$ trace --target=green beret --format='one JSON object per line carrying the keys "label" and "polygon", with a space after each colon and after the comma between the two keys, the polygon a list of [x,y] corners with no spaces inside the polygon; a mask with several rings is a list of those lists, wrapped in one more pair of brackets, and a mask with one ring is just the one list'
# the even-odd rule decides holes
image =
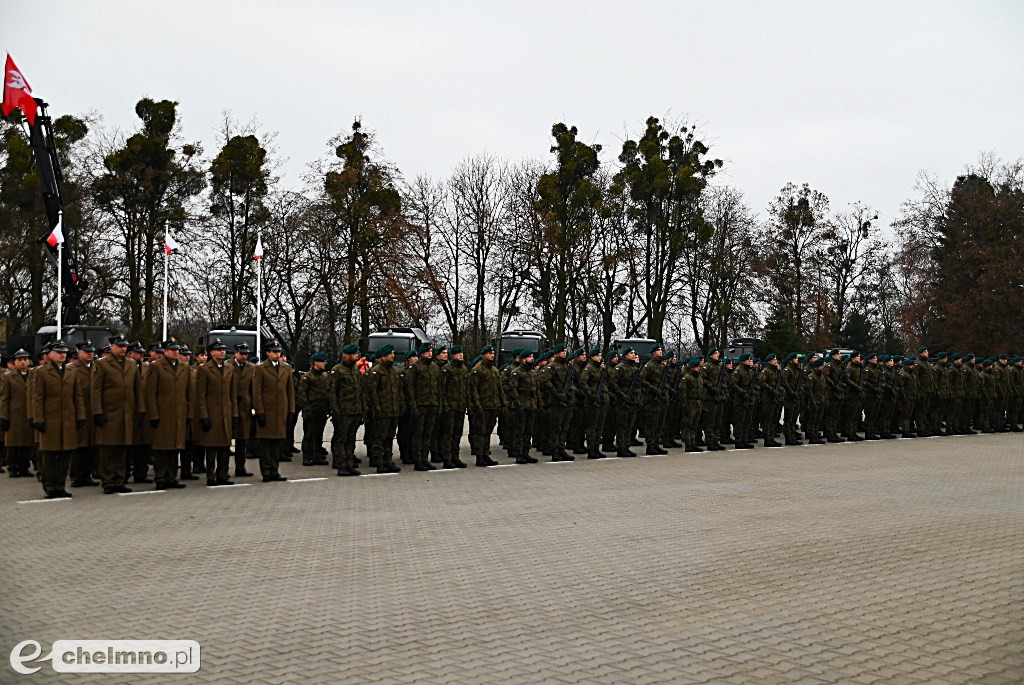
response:
{"label": "green beret", "polygon": [[649,354],[653,355],[656,350],[663,349],[663,347],[661,343],[655,343],[653,344],[652,344],[649,350]]}
{"label": "green beret", "polygon": [[486,345],[481,348],[480,352],[480,356],[483,356],[484,354],[491,353],[495,351],[495,348],[491,345]]}
{"label": "green beret", "polygon": [[452,355],[464,352],[463,347],[464,346],[456,344],[457,345],[452,345],[448,352]]}
{"label": "green beret", "polygon": [[815,368],[821,367],[824,363],[824,359],[820,358],[811,362],[811,366]]}
{"label": "green beret", "polygon": [[668,361],[674,357],[674,352],[673,350],[669,350],[664,353],[663,358],[664,361]]}
{"label": "green beret", "polygon": [[985,358],[982,362],[983,366],[992,366],[993,364],[993,360],[989,358]]}
{"label": "green beret", "polygon": [[317,362],[319,361],[326,362],[328,358],[327,354],[320,352],[310,355],[310,362]]}
{"label": "green beret", "polygon": [[870,353],[864,358],[866,362],[872,359],[878,359],[878,355],[874,353]]}
{"label": "green beret", "polygon": [[796,352],[790,352],[785,358],[785,363],[788,363],[799,356]]}
{"label": "green beret", "polygon": [[761,359],[756,357],[752,357],[752,361],[756,364],[761,364],[762,362],[762,360]]}
{"label": "green beret", "polygon": [[827,355],[827,356],[831,357],[836,355],[839,354],[839,350],[834,348],[830,350],[829,351]]}
{"label": "green beret", "polygon": [[855,350],[850,353],[849,358],[852,359],[857,357],[861,357],[862,355],[860,351]]}
{"label": "green beret", "polygon": [[435,354],[439,354],[448,349],[447,345],[441,345],[435,348]]}
{"label": "green beret", "polygon": [[742,363],[743,362],[751,358],[751,355],[748,353],[742,353],[738,358],[738,362]]}
{"label": "green beret", "polygon": [[1001,354],[999,357],[1000,360],[1004,360],[1008,359],[1008,356],[1005,354]]}
{"label": "green beret", "polygon": [[594,347],[589,350],[588,356],[593,357],[593,356],[602,355],[602,351],[600,347]]}
{"label": "green beret", "polygon": [[520,355],[521,359],[526,359],[527,357],[534,356],[536,360],[536,353],[532,350],[524,347],[520,349]]}
{"label": "green beret", "polygon": [[623,358],[633,351],[633,348],[629,346],[625,346],[619,350],[619,356]]}
{"label": "green beret", "polygon": [[725,357],[721,360],[724,365],[727,365],[734,364],[734,360],[729,357]]}
{"label": "green beret", "polygon": [[408,361],[414,357],[418,357],[417,350],[408,350],[403,356],[404,361]]}
{"label": "green beret", "polygon": [[847,354],[845,354],[841,356],[841,361],[844,363],[849,362],[851,356]]}
{"label": "green beret", "polygon": [[878,358],[879,362],[883,363],[887,362],[890,358],[890,356],[888,355],[879,355]]}
{"label": "green beret", "polygon": [[376,359],[377,353],[372,351],[369,351],[365,356],[366,361],[371,362],[372,362]]}
{"label": "green beret", "polygon": [[945,351],[941,351],[936,355],[936,359],[940,360],[949,356],[949,353]]}
{"label": "green beret", "polygon": [[702,361],[702,357],[696,356],[690,358],[687,362],[688,368],[695,368],[699,366]]}
{"label": "green beret", "polygon": [[579,347],[579,348],[575,350],[572,356],[574,357],[585,356],[586,350],[584,347]]}
{"label": "green beret", "polygon": [[420,345],[418,350],[418,354],[422,354],[428,351],[433,350],[433,345],[429,342],[425,342]]}
{"label": "green beret", "polygon": [[550,352],[554,355],[556,355],[567,348],[565,343],[560,343],[552,348],[551,348]]}
{"label": "green beret", "polygon": [[376,357],[379,358],[386,356],[394,351],[394,346],[390,344],[386,344],[378,349],[376,353]]}
{"label": "green beret", "polygon": [[963,359],[970,361],[976,359],[975,355],[972,353],[968,353],[963,356]]}
{"label": "green beret", "polygon": [[711,347],[707,352],[705,357],[710,358],[713,354],[718,353],[720,354],[720,350],[717,348]]}
{"label": "green beret", "polygon": [[482,359],[482,355],[478,355],[472,359],[469,365],[471,367],[475,366]]}
{"label": "green beret", "polygon": [[928,346],[920,346],[917,350],[917,354],[919,355],[924,352],[928,350]]}
{"label": "green beret", "polygon": [[619,351],[613,348],[605,354],[604,360],[609,361],[615,358],[619,357]]}
{"label": "green beret", "polygon": [[912,365],[916,365],[916,358],[912,357],[905,357],[904,360],[904,364],[908,366]]}
{"label": "green beret", "polygon": [[769,353],[764,357],[764,361],[769,361],[773,360],[777,358],[775,354],[773,353]]}
{"label": "green beret", "polygon": [[342,354],[359,354],[359,348],[358,344],[352,343],[345,345],[342,349]]}

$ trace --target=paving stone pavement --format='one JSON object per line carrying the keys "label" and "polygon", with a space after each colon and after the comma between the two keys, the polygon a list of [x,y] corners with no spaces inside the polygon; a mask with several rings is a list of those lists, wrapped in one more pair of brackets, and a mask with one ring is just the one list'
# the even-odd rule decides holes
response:
{"label": "paving stone pavement", "polygon": [[[0,682],[251,683],[1018,683],[1024,682],[1024,438],[1011,434],[702,454],[551,464],[341,479],[325,467],[282,466],[286,476],[323,479],[215,489],[200,487],[154,495],[110,496],[78,489],[72,502],[17,503],[40,497],[37,483],[0,477],[0,578]],[[32,677],[15,674],[7,660],[10,648],[25,639],[38,640],[45,651],[56,639],[194,639],[202,645],[202,670],[192,675],[55,675],[48,665]]]}

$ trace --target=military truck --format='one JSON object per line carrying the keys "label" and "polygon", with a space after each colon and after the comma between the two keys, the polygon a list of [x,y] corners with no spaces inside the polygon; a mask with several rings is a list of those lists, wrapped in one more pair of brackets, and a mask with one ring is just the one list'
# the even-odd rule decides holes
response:
{"label": "military truck", "polygon": [[658,341],[648,338],[617,338],[612,340],[611,344],[611,348],[616,349],[621,349],[628,346],[633,348],[637,353],[641,363],[645,362],[651,358],[651,347]]}
{"label": "military truck", "polygon": [[[216,323],[205,335],[198,337],[198,349],[205,349],[211,340],[218,339],[225,344],[230,355],[236,344],[247,343],[252,355],[256,355],[256,328],[254,324]],[[267,344],[273,339],[267,327],[262,327],[261,351],[266,349]]]}

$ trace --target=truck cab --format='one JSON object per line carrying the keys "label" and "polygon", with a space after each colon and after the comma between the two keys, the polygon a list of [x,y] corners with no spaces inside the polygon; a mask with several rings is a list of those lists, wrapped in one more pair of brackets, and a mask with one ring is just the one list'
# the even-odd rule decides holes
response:
{"label": "truck cab", "polygon": [[61,339],[67,345],[70,350],[74,350],[76,345],[85,341],[89,340],[99,349],[109,344],[109,340],[113,334],[110,328],[103,326],[69,325],[63,326],[62,336],[57,336],[57,325],[42,326],[37,332],[34,339],[34,348],[31,352],[36,353],[46,344]]}
{"label": "truck cab", "polygon": [[366,348],[368,352],[375,352],[385,345],[389,344],[393,346],[395,351],[395,368],[404,368],[404,354],[412,349],[416,349],[422,344],[430,341],[426,334],[422,329],[414,327],[390,327],[373,333],[368,336]]}
{"label": "truck cab", "polygon": [[524,348],[531,350],[536,355],[546,348],[547,342],[543,335],[538,331],[514,329],[502,332],[499,339],[497,363],[499,367],[513,358],[513,350]]}
{"label": "truck cab", "polygon": [[[198,338],[198,349],[205,349],[212,339],[220,339],[226,346],[230,356],[236,344],[247,343],[252,354],[256,354],[256,333],[255,326],[251,324],[241,324],[224,323],[217,324],[204,335]],[[272,337],[267,329],[263,326],[262,331],[261,350],[265,349]]]}
{"label": "truck cab", "polygon": [[637,353],[641,364],[647,361],[651,358],[651,347],[658,341],[648,338],[629,338],[621,339],[617,338],[612,340],[611,345],[612,349],[620,349],[624,347],[632,347]]}

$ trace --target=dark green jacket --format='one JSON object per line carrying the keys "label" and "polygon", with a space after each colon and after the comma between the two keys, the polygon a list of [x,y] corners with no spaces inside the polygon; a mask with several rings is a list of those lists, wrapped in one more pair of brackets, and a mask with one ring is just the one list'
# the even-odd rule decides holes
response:
{"label": "dark green jacket", "polygon": [[445,408],[449,411],[464,414],[469,407],[469,372],[464,362],[453,360],[442,367],[443,387],[444,387],[443,398]]}
{"label": "dark green jacket", "polygon": [[475,410],[482,410],[495,411],[501,409],[505,404],[500,375],[492,362],[482,361],[469,373],[469,391],[470,407]]}
{"label": "dark green jacket", "polygon": [[365,411],[365,402],[363,390],[363,375],[356,367],[354,362],[341,362],[332,369],[333,383],[333,389],[330,400],[330,409],[332,416],[338,417],[345,415],[362,415]]}
{"label": "dark green jacket", "polygon": [[298,385],[298,392],[296,400],[296,404],[301,406],[304,411],[308,411],[326,414],[330,408],[331,398],[333,387],[333,378],[328,370],[320,371],[311,370],[302,375]]}
{"label": "dark green jacket", "polygon": [[405,406],[401,380],[393,362],[382,361],[374,364],[370,371],[369,392],[369,401],[373,414],[377,417],[397,417],[403,413]]}

